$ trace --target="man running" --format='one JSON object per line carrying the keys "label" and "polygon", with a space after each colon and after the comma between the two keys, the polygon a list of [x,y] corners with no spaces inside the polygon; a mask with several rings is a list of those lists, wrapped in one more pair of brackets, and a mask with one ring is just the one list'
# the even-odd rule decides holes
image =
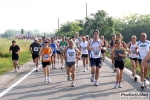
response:
{"label": "man running", "polygon": [[93,39],[91,39],[88,43],[88,50],[92,51],[90,52],[90,56],[91,70],[91,74],[92,74],[91,78],[91,82],[94,82],[94,86],[99,86],[98,81],[100,71],[101,65],[101,47],[104,45],[102,41],[97,39],[99,39],[99,34],[100,34],[98,30],[95,30],[93,33]]}
{"label": "man running", "polygon": [[64,69],[65,67],[64,61],[62,60],[64,60],[63,53],[64,50],[66,46],[68,46],[67,42],[65,40],[65,36],[62,36],[62,41],[61,41],[59,46],[61,55],[61,61],[62,67],[60,68]]}
{"label": "man running", "polygon": [[18,63],[19,57],[20,48],[17,44],[16,46],[16,41],[14,39],[12,42],[12,46],[10,46],[9,52],[12,53],[12,59],[15,71],[14,69],[14,73],[18,72],[17,71],[16,68],[18,67],[19,70],[20,68]]}
{"label": "man running", "polygon": [[57,54],[56,48],[56,44],[53,37],[52,39],[51,37],[51,41],[50,46],[53,52],[52,56],[51,57],[52,63],[51,61],[52,65],[52,69],[56,69],[55,65],[56,61],[56,52]]}
{"label": "man running", "polygon": [[102,55],[102,62],[104,62],[106,54],[105,51],[106,53],[107,42],[104,38],[103,34],[100,38],[103,42],[104,44],[102,47],[101,51]]}
{"label": "man running", "polygon": [[86,68],[88,71],[89,67],[88,63],[89,65],[88,61],[89,63],[88,52],[87,48],[88,42],[86,41],[86,37],[84,36],[82,36],[82,42],[80,44],[80,50],[82,53],[82,57],[84,70],[82,71],[86,72]]}
{"label": "man running", "polygon": [[147,68],[142,66],[141,63],[141,62],[149,51],[150,49],[149,50],[150,46],[150,41],[146,40],[147,38],[147,34],[146,33],[142,33],[141,36],[141,42],[140,40],[137,44],[138,53],[136,49],[136,51],[138,55],[140,68],[141,83],[141,87],[143,90],[145,86],[146,88],[146,77],[148,69]]}
{"label": "man running", "polygon": [[143,65],[144,67],[149,69],[150,67],[150,50],[148,53],[144,58],[141,63],[142,67]]}
{"label": "man running", "polygon": [[64,49],[64,55],[66,63],[66,69],[68,77],[67,76],[68,81],[72,80],[71,86],[74,87],[75,87],[75,83],[74,82],[76,74],[75,70],[76,70],[75,62],[76,60],[76,53],[80,54],[81,56],[81,52],[76,48],[74,48],[73,44],[74,46],[74,44],[72,40],[69,40],[69,46]]}
{"label": "man running", "polygon": [[136,82],[137,81],[136,70],[136,69],[138,65],[138,55],[136,53],[136,49],[137,45],[136,42],[137,44],[136,39],[137,39],[135,35],[133,35],[131,39],[132,41],[127,44],[127,45],[129,48],[129,56],[132,67],[132,72],[133,78]]}
{"label": "man running", "polygon": [[35,40],[30,46],[29,50],[31,51],[33,62],[35,63],[36,67],[36,72],[38,72],[38,66],[39,56],[40,58],[39,54],[41,46],[38,42],[38,38],[37,37],[33,40]]}
{"label": "man running", "polygon": [[50,71],[51,57],[52,53],[53,53],[50,47],[49,46],[49,41],[47,40],[44,41],[44,45],[45,46],[41,47],[40,54],[42,58],[42,65],[45,78],[44,81],[45,82],[49,81],[47,82],[51,83],[50,76]]}

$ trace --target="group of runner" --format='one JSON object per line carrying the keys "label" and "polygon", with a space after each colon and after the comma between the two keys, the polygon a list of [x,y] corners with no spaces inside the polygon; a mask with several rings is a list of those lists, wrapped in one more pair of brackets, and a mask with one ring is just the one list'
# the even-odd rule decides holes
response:
{"label": "group of runner", "polygon": [[[132,68],[132,72],[133,78],[136,82],[137,81],[136,70],[139,61],[140,68],[141,82],[141,86],[142,90],[146,85],[146,79],[147,71],[150,65],[146,62],[150,60],[149,56],[145,56],[148,54],[150,55],[149,51],[150,45],[150,41],[146,40],[148,36],[144,33],[141,34],[141,41],[137,42],[136,39],[137,39],[135,35],[134,34],[131,38],[131,43],[130,41],[127,45],[122,39],[122,34],[112,35],[112,39],[108,42],[105,40],[104,36],[100,35],[99,31],[95,30],[93,33],[93,38],[90,38],[88,35],[80,37],[78,33],[75,34],[75,38],[74,36],[68,38],[64,36],[56,38],[45,38],[47,37],[39,38],[35,38],[33,43],[31,44],[29,49],[30,49],[32,56],[34,64],[35,62],[36,68],[36,72],[38,72],[38,66],[41,61],[45,78],[43,82],[51,82],[50,75],[50,65],[52,65],[52,69],[56,69],[56,56],[58,60],[58,63],[61,59],[61,69],[62,69],[66,68],[67,80],[72,81],[70,86],[74,87],[75,85],[76,69],[79,65],[78,64],[78,60],[82,59],[83,63],[83,71],[86,72],[89,68],[90,65],[91,67],[91,76],[90,80],[94,83],[94,86],[99,86],[98,80],[101,66],[102,66],[105,59],[106,49],[110,48],[111,57],[112,61],[112,68],[113,66],[115,73],[116,71],[116,83],[114,88],[122,88],[121,84],[123,71],[124,67],[124,60],[128,52]],[[18,60],[19,56],[17,55],[20,50],[20,48],[13,42],[13,44],[10,48],[10,53],[12,50],[12,60],[14,61],[14,65],[15,71],[16,73],[16,67],[18,64]],[[12,46],[16,48],[13,50]]]}

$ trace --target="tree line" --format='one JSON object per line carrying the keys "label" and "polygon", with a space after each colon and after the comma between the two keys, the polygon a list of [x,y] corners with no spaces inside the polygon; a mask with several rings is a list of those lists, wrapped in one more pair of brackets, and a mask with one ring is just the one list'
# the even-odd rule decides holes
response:
{"label": "tree line", "polygon": [[138,40],[140,39],[140,35],[143,31],[144,32],[148,35],[149,40],[150,38],[150,18],[150,14],[145,15],[139,14],[131,14],[127,16],[125,16],[121,18],[117,18],[110,16],[103,10],[99,10],[95,13],[89,14],[91,15],[87,17],[83,20],[76,20],[71,22],[67,22],[61,25],[61,28],[55,32],[55,35],[58,36],[66,36],[70,37],[74,35],[77,32],[79,32],[80,35],[87,35],[92,36],[93,31],[95,30],[99,30],[101,34],[105,36],[106,40],[110,40],[111,39],[111,35],[121,33],[123,36],[123,40],[126,42],[128,42],[132,39],[128,37],[131,37],[132,35],[136,35]]}

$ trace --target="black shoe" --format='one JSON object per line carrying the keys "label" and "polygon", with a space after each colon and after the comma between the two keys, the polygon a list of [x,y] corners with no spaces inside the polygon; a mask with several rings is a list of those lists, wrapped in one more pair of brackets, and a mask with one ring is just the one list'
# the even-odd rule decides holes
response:
{"label": "black shoe", "polygon": [[135,76],[134,81],[137,81],[137,77],[136,78]]}

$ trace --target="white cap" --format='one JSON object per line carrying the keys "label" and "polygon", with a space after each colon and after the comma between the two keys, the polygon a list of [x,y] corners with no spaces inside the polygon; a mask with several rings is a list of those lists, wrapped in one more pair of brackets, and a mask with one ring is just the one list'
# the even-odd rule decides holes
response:
{"label": "white cap", "polygon": [[135,34],[134,36],[133,34],[132,38],[135,37],[136,38]]}
{"label": "white cap", "polygon": [[36,38],[35,36],[34,40],[38,40],[37,36]]}

